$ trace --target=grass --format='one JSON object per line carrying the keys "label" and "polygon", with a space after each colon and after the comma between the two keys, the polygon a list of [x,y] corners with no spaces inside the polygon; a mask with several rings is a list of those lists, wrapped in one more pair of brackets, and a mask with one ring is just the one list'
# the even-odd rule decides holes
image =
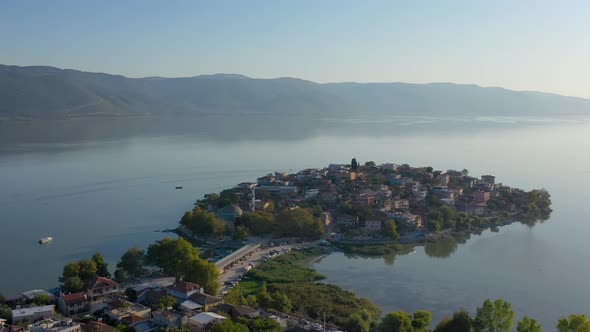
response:
{"label": "grass", "polygon": [[280,283],[305,282],[318,281],[326,277],[311,269],[307,268],[305,262],[310,258],[319,255],[319,251],[312,249],[304,249],[306,250],[294,251],[288,253],[270,260],[262,264],[258,267],[252,270],[248,275],[252,280],[265,281],[268,283]]}
{"label": "grass", "polygon": [[345,253],[352,254],[357,254],[371,256],[380,256],[398,253],[402,253],[406,250],[403,245],[390,243],[380,244],[354,244],[338,243],[333,245]]}

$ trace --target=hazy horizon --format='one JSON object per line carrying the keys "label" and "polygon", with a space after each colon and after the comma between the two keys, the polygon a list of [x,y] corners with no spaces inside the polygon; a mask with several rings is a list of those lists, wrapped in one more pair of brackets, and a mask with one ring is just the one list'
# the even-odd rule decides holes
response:
{"label": "hazy horizon", "polygon": [[6,1],[0,13],[0,42],[8,46],[0,56],[0,63],[25,66],[42,65],[124,75],[128,77],[180,77],[219,73],[236,73],[258,78],[293,77],[320,83],[335,82],[394,82],[417,83],[445,82],[503,88],[521,91],[537,91],[589,98],[590,75],[590,31],[585,15],[590,8],[590,4],[582,1],[552,2],[548,1],[501,1],[477,4],[466,1],[454,1],[442,3],[407,3],[396,1],[371,1],[360,5],[352,1],[298,2],[250,2],[224,1],[212,3],[181,1],[172,6],[167,3],[144,1],[85,3],[66,1],[51,4],[37,1]]}

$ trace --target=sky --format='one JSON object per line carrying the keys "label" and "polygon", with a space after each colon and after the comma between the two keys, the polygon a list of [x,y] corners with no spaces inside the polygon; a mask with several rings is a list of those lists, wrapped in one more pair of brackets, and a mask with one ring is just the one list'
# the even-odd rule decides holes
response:
{"label": "sky", "polygon": [[124,75],[130,77],[160,76],[173,77],[220,73],[237,73],[259,78],[294,77],[320,82],[451,82],[505,87],[510,89],[543,91],[590,98],[590,0],[495,0],[491,1],[417,0],[407,1],[292,0],[193,1],[107,0],[96,1],[62,0],[58,1],[2,0],[0,4],[0,63],[14,65],[44,65]]}

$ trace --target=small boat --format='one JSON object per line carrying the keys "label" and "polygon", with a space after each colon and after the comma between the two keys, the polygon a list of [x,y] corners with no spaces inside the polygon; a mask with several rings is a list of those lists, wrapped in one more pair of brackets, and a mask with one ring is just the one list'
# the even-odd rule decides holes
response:
{"label": "small boat", "polygon": [[39,244],[48,244],[52,242],[53,242],[53,237],[44,237],[38,240]]}
{"label": "small boat", "polygon": [[176,186],[175,189],[183,189],[183,187],[181,186]]}

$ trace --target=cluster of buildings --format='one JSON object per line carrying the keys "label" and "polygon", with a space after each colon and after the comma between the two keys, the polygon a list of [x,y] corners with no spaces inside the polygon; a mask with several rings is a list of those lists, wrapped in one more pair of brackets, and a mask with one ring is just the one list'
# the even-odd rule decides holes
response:
{"label": "cluster of buildings", "polygon": [[413,167],[388,163],[380,165],[353,167],[347,164],[332,164],[325,168],[306,169],[294,174],[276,172],[259,178],[254,182],[241,183],[230,191],[238,197],[237,203],[228,205],[216,210],[217,216],[231,223],[245,211],[253,211],[264,210],[280,202],[280,206],[289,207],[296,207],[311,199],[317,200],[324,208],[324,212],[320,216],[326,225],[340,226],[365,230],[371,232],[380,230],[386,220],[392,219],[407,226],[403,229],[418,229],[424,226],[430,197],[436,198],[438,202],[455,208],[470,215],[484,216],[490,213],[487,204],[489,200],[498,195],[500,189],[511,189],[495,182],[495,177],[491,175],[484,175],[479,178],[470,177],[467,171],[449,170],[445,172],[435,171],[429,167]]}
{"label": "cluster of buildings", "polygon": [[[168,278],[155,279],[149,282],[137,285],[125,290],[121,289],[118,283],[108,278],[97,277],[88,284],[86,290],[81,292],[55,295],[45,291],[35,291],[50,295],[55,304],[27,307],[16,306],[12,311],[12,321],[10,325],[6,320],[0,320],[0,332],[115,332],[115,326],[123,325],[137,332],[148,332],[188,328],[194,332],[208,331],[216,324],[228,318],[244,317],[250,319],[259,316],[258,310],[244,306],[237,306],[224,303],[222,298],[206,294],[200,285],[190,282]],[[166,295],[176,300],[174,307],[162,308],[160,301]],[[92,320],[88,321],[89,314]]]}

